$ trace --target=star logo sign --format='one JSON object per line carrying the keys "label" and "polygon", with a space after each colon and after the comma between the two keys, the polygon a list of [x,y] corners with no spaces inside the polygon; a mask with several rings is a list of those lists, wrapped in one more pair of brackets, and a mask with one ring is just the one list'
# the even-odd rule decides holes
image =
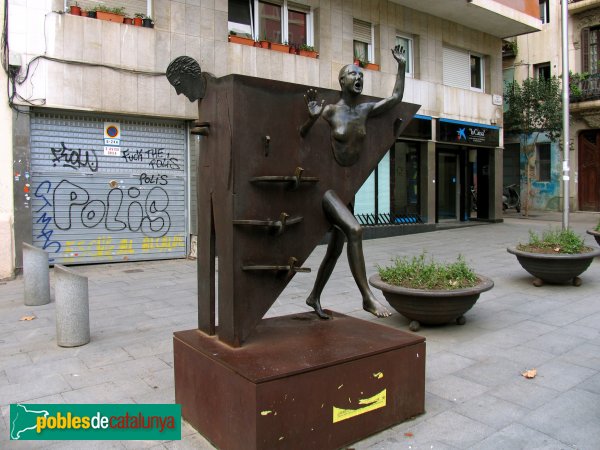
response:
{"label": "star logo sign", "polygon": [[459,128],[457,132],[459,142],[462,139],[467,140],[466,133],[466,128]]}

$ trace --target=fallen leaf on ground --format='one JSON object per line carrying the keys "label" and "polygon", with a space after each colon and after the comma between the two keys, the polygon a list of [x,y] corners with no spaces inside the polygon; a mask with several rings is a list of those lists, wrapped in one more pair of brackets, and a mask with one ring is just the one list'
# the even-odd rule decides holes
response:
{"label": "fallen leaf on ground", "polygon": [[19,319],[21,321],[30,321],[36,319],[36,316],[32,315],[28,315],[30,316],[24,316]]}
{"label": "fallen leaf on ground", "polygon": [[409,437],[413,437],[414,435],[414,434],[410,432],[406,432],[405,434],[404,432],[404,436]]}
{"label": "fallen leaf on ground", "polygon": [[535,369],[530,369],[525,371],[521,374],[526,378],[531,379],[536,377],[537,373],[537,370]]}

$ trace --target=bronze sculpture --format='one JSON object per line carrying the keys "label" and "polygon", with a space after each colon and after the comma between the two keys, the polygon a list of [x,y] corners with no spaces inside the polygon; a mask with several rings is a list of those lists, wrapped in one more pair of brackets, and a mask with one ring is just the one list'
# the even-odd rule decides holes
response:
{"label": "bronze sculpture", "polygon": [[181,56],[174,59],[167,68],[166,75],[169,82],[175,89],[177,94],[183,94],[192,102],[204,98],[207,82],[205,74],[203,74],[197,61],[191,57],[185,56]]}
{"label": "bronze sculpture", "polygon": [[[365,146],[366,124],[368,118],[385,112],[402,101],[404,88],[406,59],[402,48],[398,46],[391,51],[398,64],[396,81],[392,95],[377,102],[358,103],[362,91],[364,74],[361,68],[352,64],[346,65],[340,70],[339,79],[341,90],[341,98],[337,103],[324,106],[324,101],[318,102],[316,90],[309,89],[305,98],[309,113],[309,119],[301,128],[301,135],[305,136],[316,120],[321,116],[325,119],[331,128],[331,143],[335,160],[342,166],[350,166],[356,163]],[[362,229],[352,212],[332,189],[325,193],[323,200],[323,208],[328,219],[333,226],[326,254],[321,265],[313,288],[306,301],[309,306],[313,307],[318,316],[326,320],[330,317],[321,309],[320,296],[343,249],[345,236],[348,241],[348,259],[352,274],[363,298],[363,309],[379,317],[385,317],[390,315],[389,311],[379,303],[368,286],[362,244]]]}
{"label": "bronze sculpture", "polygon": [[[399,67],[393,95],[383,100],[361,95],[363,74],[359,67],[345,66],[340,73],[342,92],[321,88],[318,93],[325,101],[317,101],[315,89],[306,86],[233,74],[217,78],[202,72],[196,62],[187,57],[179,57],[168,66],[167,77],[176,90],[192,101],[198,100],[198,118],[189,132],[204,136],[198,164],[198,329],[210,336],[218,334],[219,340],[235,347],[241,346],[296,273],[311,271],[302,265],[327,231],[334,227],[333,237],[308,302],[322,319],[327,317],[320,304],[319,296],[333,269],[347,237],[350,266],[362,296],[364,309],[381,318],[390,314],[376,299],[368,287],[363,253],[361,228],[346,205],[352,203],[354,195],[418,109],[418,105],[401,102],[404,84],[404,56],[401,47],[392,50]],[[218,254],[218,278],[215,262]]]}

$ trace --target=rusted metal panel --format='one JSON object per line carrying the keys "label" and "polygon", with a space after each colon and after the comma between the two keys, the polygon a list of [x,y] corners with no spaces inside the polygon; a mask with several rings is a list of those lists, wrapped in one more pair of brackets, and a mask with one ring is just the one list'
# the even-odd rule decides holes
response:
{"label": "rusted metal panel", "polygon": [[[403,103],[383,114],[369,118],[364,149],[355,165],[343,167],[335,161],[331,145],[331,129],[324,120],[318,120],[304,139],[300,136],[299,128],[307,119],[305,94],[310,87],[301,85],[237,75],[231,75],[211,81],[199,108],[199,122],[210,123],[210,135],[203,140],[199,169],[199,216],[199,252],[210,248],[211,239],[216,239],[216,252],[219,258],[218,305],[219,338],[230,345],[239,346],[248,336],[296,272],[257,270],[247,269],[256,266],[289,266],[290,257],[296,258],[296,266],[300,267],[331,226],[324,214],[322,200],[326,191],[334,190],[347,205],[378,162],[394,143],[395,139],[417,111],[418,105]],[[210,275],[210,257],[199,259],[199,308],[203,315],[200,321],[200,329],[210,334],[214,326],[211,311],[214,300],[214,284]],[[243,221],[277,221],[283,212],[301,220],[285,229],[282,234],[270,233],[262,227],[247,226]],[[307,182],[267,181],[262,177],[292,177],[299,169],[303,169],[301,177],[318,178]],[[318,94],[328,103],[336,103],[340,95],[339,91],[321,89]],[[214,229],[207,217],[211,210],[214,214]],[[364,96],[364,102],[377,99]]]}
{"label": "rusted metal panel", "polygon": [[425,347],[424,338],[384,326],[334,313],[332,320],[322,321],[311,312],[263,320],[242,348],[235,349],[197,330],[176,332],[174,338],[176,402],[182,404],[182,416],[216,446],[229,449],[298,448],[338,448],[424,412]]}

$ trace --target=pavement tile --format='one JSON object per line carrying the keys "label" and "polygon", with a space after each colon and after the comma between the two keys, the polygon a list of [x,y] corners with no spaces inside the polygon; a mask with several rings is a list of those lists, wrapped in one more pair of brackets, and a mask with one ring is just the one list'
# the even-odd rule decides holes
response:
{"label": "pavement tile", "polygon": [[579,325],[597,329],[598,330],[600,330],[600,313],[597,313],[590,315],[576,322],[575,321],[575,325]]}
{"label": "pavement tile", "polygon": [[450,374],[461,370],[474,364],[474,360],[450,353],[451,352],[442,352],[431,355],[429,355],[426,362],[426,380],[427,382],[436,380]]}
{"label": "pavement tile", "polygon": [[558,395],[558,391],[545,387],[539,385],[535,383],[535,379],[526,379],[522,377],[520,379],[492,388],[489,392],[489,394],[502,399],[530,409],[535,409],[547,403]]}
{"label": "pavement tile", "polygon": [[577,389],[575,389],[560,395],[540,408],[523,418],[523,424],[548,435],[562,442],[571,447],[579,449],[596,449],[600,447],[600,395]]}
{"label": "pavement tile", "polygon": [[464,379],[472,381],[485,386],[492,387],[509,382],[513,379],[519,377],[523,369],[523,365],[519,362],[512,361],[506,358],[500,357],[492,357],[486,360],[478,362],[466,368],[455,373],[455,375]]}
{"label": "pavement tile", "polygon": [[560,356],[559,360],[570,363],[575,364],[579,366],[586,367],[597,370],[600,370],[600,340],[598,340],[597,344],[587,343],[579,345],[568,352]]}
{"label": "pavement tile", "polygon": [[539,337],[522,343],[527,346],[532,348],[542,350],[557,355],[563,354],[584,343],[585,343],[585,339],[567,334],[560,330],[556,330],[545,334]]}
{"label": "pavement tile", "polygon": [[559,359],[555,359],[537,367],[537,376],[533,381],[540,386],[547,387],[559,391],[566,391],[572,388],[599,372],[596,370],[566,362]]}
{"label": "pavement tile", "polygon": [[14,383],[0,386],[0,405],[5,405],[18,402],[25,403],[29,400],[67,391],[70,387],[63,377],[58,374],[52,373],[32,380],[21,383]]}
{"label": "pavement tile", "polygon": [[600,395],[600,374],[596,374],[576,386],[576,388],[595,393]]}
{"label": "pavement tile", "polygon": [[136,359],[108,364],[65,376],[66,380],[73,389],[79,389],[100,384],[107,381],[115,381],[120,379],[125,375],[132,377],[138,377],[150,375],[152,373],[169,367],[163,360],[156,357],[145,357],[147,358]]}
{"label": "pavement tile", "polygon": [[514,423],[488,437],[470,448],[474,450],[522,450],[525,448],[528,450],[564,450],[566,445],[543,433],[518,423]]}
{"label": "pavement tile", "polygon": [[426,391],[432,393],[440,397],[453,402],[460,403],[477,396],[489,390],[489,388],[481,384],[453,375],[449,375],[435,381],[427,383]]}
{"label": "pavement tile", "polygon": [[495,432],[495,429],[478,421],[472,419],[453,411],[445,411],[435,416],[429,420],[418,424],[407,430],[414,435],[411,448],[429,448],[435,441],[458,448],[467,448],[483,440]]}
{"label": "pavement tile", "polygon": [[51,361],[47,361],[33,365],[29,364],[24,365],[7,369],[8,380],[12,383],[19,383],[30,382],[44,376],[49,373],[56,373],[66,375],[73,373],[76,373],[87,368],[81,360],[75,357],[72,357],[63,359]]}
{"label": "pavement tile", "polygon": [[454,411],[490,426],[498,430],[503,428],[520,419],[530,412],[530,410],[511,402],[506,401],[490,395],[484,394],[480,396],[467,401],[457,406]]}

